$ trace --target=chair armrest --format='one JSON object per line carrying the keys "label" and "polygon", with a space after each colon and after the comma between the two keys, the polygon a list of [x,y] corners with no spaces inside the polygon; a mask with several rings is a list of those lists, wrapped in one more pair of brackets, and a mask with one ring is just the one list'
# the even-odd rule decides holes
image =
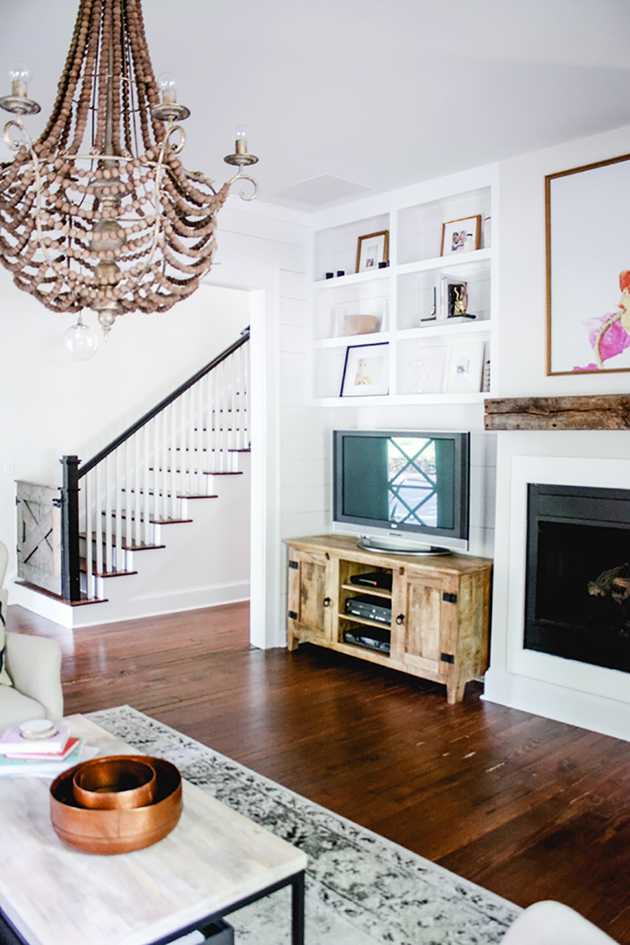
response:
{"label": "chair armrest", "polygon": [[6,668],[17,690],[27,696],[41,703],[45,707],[48,718],[57,720],[63,717],[63,696],[61,682],[61,649],[57,641],[43,637],[7,632],[5,636],[6,646]]}
{"label": "chair armrest", "polygon": [[535,903],[524,910],[509,929],[502,941],[501,945],[567,945],[615,945],[614,940],[571,908],[559,902],[548,900]]}

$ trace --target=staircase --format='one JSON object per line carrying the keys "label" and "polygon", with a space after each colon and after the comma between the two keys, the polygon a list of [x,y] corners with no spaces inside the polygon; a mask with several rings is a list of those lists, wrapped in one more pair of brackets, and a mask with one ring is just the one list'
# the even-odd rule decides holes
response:
{"label": "staircase", "polygon": [[[195,510],[215,504],[231,478],[243,475],[244,454],[250,453],[248,418],[249,330],[245,330],[236,342],[169,395],[84,465],[75,455],[63,457],[64,481],[60,499],[51,500],[61,507],[59,546],[60,562],[51,561],[49,576],[41,577],[45,550],[34,555],[21,521],[18,542],[18,575],[20,584],[74,606],[108,601],[114,578],[133,581],[148,552],[165,548],[174,526],[192,523]],[[34,569],[20,558],[20,543],[29,550],[28,561],[38,566]],[[46,537],[47,546],[56,546],[49,533]],[[33,505],[30,501],[28,511],[33,516]]]}

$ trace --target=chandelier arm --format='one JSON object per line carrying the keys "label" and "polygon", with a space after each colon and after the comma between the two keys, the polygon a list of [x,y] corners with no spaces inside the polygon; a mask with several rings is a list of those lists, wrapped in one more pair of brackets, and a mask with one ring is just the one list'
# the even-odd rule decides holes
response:
{"label": "chandelier arm", "polygon": [[254,200],[256,198],[258,191],[258,186],[255,180],[249,176],[241,173],[242,169],[240,166],[238,171],[227,183],[229,187],[238,180],[245,180],[249,182],[253,185],[253,193],[248,197],[245,190],[241,190],[239,195],[243,200],[248,201]]}

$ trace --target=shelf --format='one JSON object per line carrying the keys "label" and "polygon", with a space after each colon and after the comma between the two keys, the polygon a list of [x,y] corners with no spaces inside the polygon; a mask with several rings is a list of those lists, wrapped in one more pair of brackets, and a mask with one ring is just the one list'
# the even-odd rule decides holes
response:
{"label": "shelf", "polygon": [[452,335],[465,335],[491,332],[491,319],[479,319],[477,320],[469,320],[464,323],[449,324],[448,320],[440,320],[426,324],[426,326],[399,330],[396,334],[397,339],[401,341],[427,338],[432,337],[444,337]]}
{"label": "shelf", "polygon": [[413,405],[417,406],[430,405],[469,404],[482,404],[486,398],[492,395],[488,392],[475,392],[473,393],[447,393],[425,394],[394,394],[378,396],[336,397],[314,398],[314,402],[323,407],[350,406],[377,406],[390,405],[394,406]]}
{"label": "shelf", "polygon": [[367,585],[349,584],[341,584],[342,589],[351,591],[355,593],[365,594],[391,600],[392,596],[391,592],[384,589]]}
{"label": "shelf", "polygon": [[349,335],[323,339],[314,341],[313,344],[314,348],[326,348],[349,347],[355,345],[364,345],[385,343],[391,340],[391,332],[373,332],[373,333],[358,335]]}
{"label": "shelf", "polygon": [[313,284],[315,290],[317,291],[338,289],[342,287],[380,280],[386,279],[391,275],[391,270],[388,266],[387,268],[376,270],[369,272],[351,273],[330,279],[317,280]]}
{"label": "shelf", "polygon": [[383,630],[391,630],[391,625],[382,622],[370,620],[354,615],[338,614],[339,619],[355,624],[372,627],[379,628]]}
{"label": "shelf", "polygon": [[492,255],[492,248],[483,248],[470,252],[465,252],[460,255],[455,254],[416,261],[398,265],[395,269],[397,275],[403,275],[417,272],[447,269],[459,269],[472,268],[482,263],[491,261]]}

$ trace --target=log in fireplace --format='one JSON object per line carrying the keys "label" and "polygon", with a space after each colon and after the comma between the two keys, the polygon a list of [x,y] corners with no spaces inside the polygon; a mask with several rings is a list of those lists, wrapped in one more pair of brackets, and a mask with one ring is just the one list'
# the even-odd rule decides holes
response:
{"label": "log in fireplace", "polygon": [[630,672],[630,490],[563,486],[544,484],[528,484],[527,563],[524,648],[604,667]]}

